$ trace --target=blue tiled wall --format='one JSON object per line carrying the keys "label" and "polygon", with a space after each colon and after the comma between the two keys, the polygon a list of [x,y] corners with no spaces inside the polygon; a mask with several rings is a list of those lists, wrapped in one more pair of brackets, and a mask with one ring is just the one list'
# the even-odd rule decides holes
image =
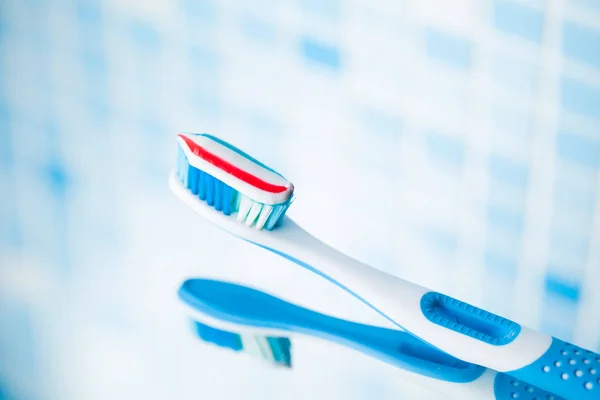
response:
{"label": "blue tiled wall", "polygon": [[533,43],[540,44],[542,40],[544,16],[543,11],[532,7],[517,1],[512,1],[496,0],[494,3],[493,16],[494,14],[494,27],[499,31],[510,35],[514,35],[522,39]]}
{"label": "blue tiled wall", "polygon": [[470,69],[471,63],[472,43],[466,39],[449,32],[444,32],[434,28],[428,28],[425,32],[425,46],[428,56],[450,66],[462,69]]}
{"label": "blue tiled wall", "polygon": [[[446,13],[417,0],[395,2],[285,1],[262,0],[251,7],[242,2],[192,1],[163,2],[51,1],[39,0],[0,3],[0,308],[0,377],[0,394],[18,392],[28,399],[192,398],[203,392],[209,398],[280,398],[295,390],[309,398],[432,398],[428,391],[408,391],[410,377],[383,378],[390,371],[355,354],[322,345],[318,356],[301,358],[292,382],[274,372],[202,345],[188,336],[173,294],[184,277],[206,275],[245,281],[277,292],[284,277],[307,289],[300,301],[326,312],[336,295],[320,291],[308,275],[300,275],[213,230],[185,210],[167,190],[166,180],[174,158],[174,135],[179,131],[211,132],[244,147],[286,174],[297,186],[298,201],[289,212],[318,235],[379,268],[444,291],[479,289],[469,295],[475,303],[590,348],[600,348],[600,326],[581,322],[600,312],[593,280],[599,280],[600,100],[600,7],[596,0],[567,0],[562,8],[550,8],[542,1],[500,0],[455,3]],[[337,309],[360,321],[364,317],[351,300],[340,300]],[[263,263],[279,275],[263,277],[254,267]],[[297,351],[310,353],[311,343],[299,342]],[[514,298],[532,300],[515,305]]]}

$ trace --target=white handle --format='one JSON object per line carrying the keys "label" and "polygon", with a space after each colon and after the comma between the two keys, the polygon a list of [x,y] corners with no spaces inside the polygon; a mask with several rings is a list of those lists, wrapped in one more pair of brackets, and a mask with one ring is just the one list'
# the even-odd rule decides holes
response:
{"label": "white handle", "polygon": [[[237,229],[234,233],[250,241],[285,257],[321,275],[354,295],[400,327],[410,332],[432,345],[462,360],[491,368],[501,372],[514,370],[530,364],[544,354],[551,344],[551,337],[523,327],[510,343],[501,345],[491,344],[429,320],[421,309],[421,300],[430,290],[371,267],[348,256],[327,245],[308,233],[287,216],[279,228],[273,231],[267,232],[245,229]],[[472,307],[474,313],[483,311],[454,300],[461,307]],[[487,313],[489,318],[497,317],[492,314]]]}

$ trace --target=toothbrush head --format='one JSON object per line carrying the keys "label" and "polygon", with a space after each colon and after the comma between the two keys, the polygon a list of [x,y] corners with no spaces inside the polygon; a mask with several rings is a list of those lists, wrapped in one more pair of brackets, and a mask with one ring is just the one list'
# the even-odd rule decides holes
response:
{"label": "toothbrush head", "polygon": [[173,177],[190,193],[217,211],[227,216],[234,215],[237,220],[257,229],[271,230],[279,223],[292,202],[294,186],[280,174],[247,154],[222,140],[207,134],[180,133],[178,137],[177,169]]}
{"label": "toothbrush head", "polygon": [[193,319],[193,328],[198,338],[205,342],[238,352],[246,353],[263,360],[272,365],[277,366],[291,368],[292,364],[291,349],[291,343],[289,338],[283,337],[264,336],[245,333],[238,333],[216,328]]}

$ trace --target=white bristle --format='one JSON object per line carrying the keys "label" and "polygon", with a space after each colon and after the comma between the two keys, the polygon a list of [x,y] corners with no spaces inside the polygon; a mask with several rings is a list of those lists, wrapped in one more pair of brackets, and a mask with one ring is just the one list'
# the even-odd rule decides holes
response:
{"label": "white bristle", "polygon": [[269,361],[273,362],[275,361],[273,353],[273,351],[270,344],[265,336],[254,336],[257,343],[261,351],[263,358]]}
{"label": "white bristle", "polygon": [[252,226],[252,225],[260,213],[262,208],[262,204],[255,202],[254,202],[246,218],[246,225],[248,226]]}
{"label": "white bristle", "polygon": [[271,229],[276,221],[278,220],[285,209],[285,205],[279,205],[275,206],[272,212],[272,221],[270,218],[268,222],[270,226],[267,227],[267,229]]}
{"label": "white bristle", "polygon": [[253,335],[241,335],[241,339],[244,351],[254,356],[262,357],[262,353],[258,344],[255,339]]}
{"label": "white bristle", "polygon": [[269,359],[268,354],[265,358],[265,354],[263,346],[259,341],[259,337],[252,335],[241,335],[241,338],[244,351],[254,356]]}
{"label": "white bristle", "polygon": [[253,204],[252,200],[246,196],[240,194],[240,201],[237,218],[238,221],[244,221]]}
{"label": "white bristle", "polygon": [[271,213],[273,208],[271,205],[263,205],[262,209],[258,218],[256,222],[256,229],[262,229]]}
{"label": "white bristle", "polygon": [[188,181],[188,168],[189,168],[187,164],[183,164],[185,165],[182,165],[181,174],[181,180],[183,184],[183,185],[187,187]]}

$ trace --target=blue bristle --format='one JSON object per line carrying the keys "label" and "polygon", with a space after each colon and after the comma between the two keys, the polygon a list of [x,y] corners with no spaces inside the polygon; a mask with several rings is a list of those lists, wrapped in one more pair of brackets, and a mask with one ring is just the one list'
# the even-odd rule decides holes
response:
{"label": "blue bristle", "polygon": [[234,189],[233,189],[229,186],[223,183],[222,211],[226,215],[230,215],[232,211],[232,206],[234,193]]}
{"label": "blue bristle", "polygon": [[214,191],[215,187],[214,182],[215,178],[210,175],[209,176],[207,173],[205,182],[207,193],[206,197],[206,201],[208,205],[213,206],[214,204]]}
{"label": "blue bristle", "polygon": [[214,328],[196,321],[194,321],[194,327],[197,335],[203,340],[207,342],[213,343],[221,347],[226,347],[238,352],[243,349],[242,339],[240,335],[235,333]]}
{"label": "blue bristle", "polygon": [[188,169],[187,165],[182,165],[180,170],[181,174],[180,180],[187,188],[187,175]]}
{"label": "blue bristle", "polygon": [[287,209],[290,203],[288,202],[273,207],[273,209],[265,225],[265,229],[269,230],[273,229],[280,220],[283,215]]}
{"label": "blue bristle", "polygon": [[275,361],[279,364],[283,364],[291,367],[291,355],[290,350],[291,346],[291,342],[289,338],[283,337],[266,337],[267,340],[272,350]]}
{"label": "blue bristle", "polygon": [[188,182],[187,186],[190,191],[194,194],[197,194],[198,190],[198,180],[199,170],[194,167],[190,165],[188,171]]}
{"label": "blue bristle", "polygon": [[214,181],[215,190],[214,188],[215,194],[214,206],[217,211],[221,211],[222,209],[222,200],[224,185],[220,180],[216,179]]}
{"label": "blue bristle", "polygon": [[207,195],[206,184],[207,174],[201,171],[199,171],[200,173],[198,185],[198,195],[201,200],[206,200],[206,193]]}
{"label": "blue bristle", "polygon": [[187,169],[188,162],[184,152],[183,149],[179,148],[180,157],[179,158],[179,172],[181,177],[183,177],[184,170],[188,170]]}
{"label": "blue bristle", "polygon": [[182,150],[182,157],[183,159],[181,165],[182,176],[187,176],[187,174],[189,163],[187,157],[186,157],[184,152]]}

